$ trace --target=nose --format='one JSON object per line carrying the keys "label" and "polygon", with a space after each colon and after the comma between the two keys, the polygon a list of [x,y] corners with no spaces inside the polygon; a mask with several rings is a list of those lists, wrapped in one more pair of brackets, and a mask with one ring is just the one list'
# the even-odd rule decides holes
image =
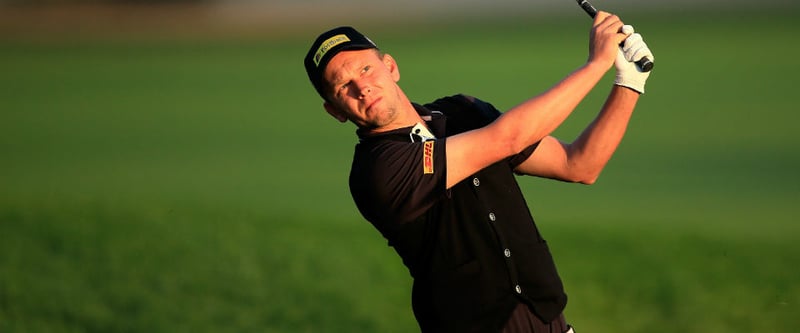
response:
{"label": "nose", "polygon": [[362,82],[356,82],[355,84],[357,88],[357,92],[358,96],[359,99],[363,99],[371,93],[372,87],[366,82],[360,81]]}

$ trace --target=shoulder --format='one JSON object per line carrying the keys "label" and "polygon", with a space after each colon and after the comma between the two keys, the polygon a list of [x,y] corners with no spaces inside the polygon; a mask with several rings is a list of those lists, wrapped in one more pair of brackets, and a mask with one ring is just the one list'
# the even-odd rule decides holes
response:
{"label": "shoulder", "polygon": [[459,128],[459,131],[472,129],[482,127],[492,122],[500,116],[501,112],[491,104],[475,97],[462,94],[459,94],[438,99],[424,106],[430,110],[442,112],[448,118],[448,128],[454,126]]}
{"label": "shoulder", "polygon": [[390,166],[392,161],[396,162],[399,158],[401,160],[412,156],[415,151],[415,145],[407,140],[403,141],[386,138],[371,138],[358,143],[356,146],[354,158],[354,165],[359,163],[373,165]]}
{"label": "shoulder", "polygon": [[424,105],[431,110],[437,110],[451,112],[478,111],[481,115],[492,118],[497,117],[502,113],[494,107],[494,106],[487,102],[472,96],[461,94],[445,97],[444,97]]}
{"label": "shoulder", "polygon": [[385,179],[396,177],[400,174],[407,173],[418,165],[423,155],[423,146],[421,142],[413,143],[408,139],[410,133],[375,136],[363,140],[356,145],[351,170],[351,180],[371,188],[375,187],[380,188],[387,184]]}
{"label": "shoulder", "polygon": [[[387,139],[362,142],[357,146],[349,179],[350,190],[357,206],[365,218],[378,225],[394,222],[406,222],[420,215],[432,205],[445,189],[446,173],[438,166],[444,166],[444,154],[434,155],[433,151],[442,151],[445,139],[422,142],[405,142]],[[432,149],[431,145],[437,145],[440,147]],[[425,163],[427,156],[429,163]]]}

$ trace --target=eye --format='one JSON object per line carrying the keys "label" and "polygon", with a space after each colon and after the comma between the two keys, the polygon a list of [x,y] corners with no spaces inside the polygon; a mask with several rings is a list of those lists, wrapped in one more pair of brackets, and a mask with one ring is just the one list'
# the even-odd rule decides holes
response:
{"label": "eye", "polygon": [[365,66],[362,70],[362,73],[364,73],[368,72],[371,68],[372,66],[370,65]]}

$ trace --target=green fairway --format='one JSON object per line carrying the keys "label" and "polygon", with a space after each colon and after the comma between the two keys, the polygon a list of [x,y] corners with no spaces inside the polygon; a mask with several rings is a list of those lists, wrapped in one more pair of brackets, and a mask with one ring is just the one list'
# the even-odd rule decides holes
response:
{"label": "green fairway", "polygon": [[[394,252],[358,213],[346,188],[356,129],[326,115],[300,64],[314,35],[288,34],[275,38],[148,39],[0,40],[0,332],[418,332],[410,307],[410,276]],[[519,178],[534,216],[552,248],[570,299],[566,317],[582,332],[790,332],[800,325],[800,271],[793,266],[800,261],[800,175],[800,116],[794,94],[800,71],[799,25],[794,13],[738,13],[718,16],[696,13],[669,19],[652,14],[633,14],[633,22],[655,52],[656,65],[623,143],[596,185],[584,186],[531,178]],[[548,20],[512,20],[361,29],[399,62],[402,86],[413,100],[423,102],[459,92],[477,96],[504,110],[548,88],[586,60],[589,21],[581,16]],[[609,75],[554,135],[571,141],[596,113],[613,80]]]}

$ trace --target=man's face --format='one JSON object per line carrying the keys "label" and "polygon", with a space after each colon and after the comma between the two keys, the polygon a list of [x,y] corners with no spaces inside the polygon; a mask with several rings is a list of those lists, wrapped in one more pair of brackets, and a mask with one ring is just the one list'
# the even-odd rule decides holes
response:
{"label": "man's face", "polygon": [[329,98],[325,105],[326,110],[333,116],[341,121],[349,120],[362,128],[377,130],[390,125],[397,119],[398,102],[400,98],[400,90],[397,84],[399,77],[399,72],[393,58],[388,55],[381,55],[375,48],[366,50],[344,51],[339,53],[330,60],[324,72],[324,78],[328,85],[327,93]]}

